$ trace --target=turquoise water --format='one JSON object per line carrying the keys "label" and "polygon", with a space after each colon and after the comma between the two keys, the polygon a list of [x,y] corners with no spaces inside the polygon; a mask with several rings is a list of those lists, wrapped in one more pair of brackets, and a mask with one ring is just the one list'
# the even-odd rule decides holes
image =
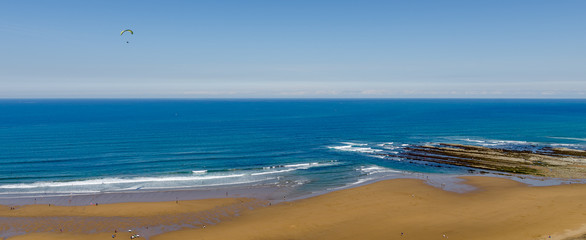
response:
{"label": "turquoise water", "polygon": [[466,169],[450,167],[436,167],[410,162],[394,156],[406,146],[431,142],[450,142],[499,147],[529,149],[550,146],[586,149],[586,100],[414,100],[0,100],[0,196],[17,193],[30,195],[93,193],[178,188],[213,188],[222,186],[271,184],[292,186],[300,191],[313,192],[347,186],[395,174],[414,172],[449,174],[465,173]]}

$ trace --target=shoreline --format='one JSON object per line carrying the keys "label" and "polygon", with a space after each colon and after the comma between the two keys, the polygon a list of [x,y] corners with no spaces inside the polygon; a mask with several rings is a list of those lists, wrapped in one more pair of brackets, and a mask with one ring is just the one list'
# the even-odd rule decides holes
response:
{"label": "shoreline", "polygon": [[[104,233],[95,233],[117,224],[135,223],[142,226],[125,225],[151,239],[162,240],[202,235],[203,225],[207,225],[206,230],[216,228],[236,234],[232,228],[239,229],[243,226],[259,221],[263,224],[274,224],[269,220],[276,219],[301,224],[309,220],[296,214],[303,212],[314,214],[321,213],[319,217],[323,222],[311,224],[325,225],[326,230],[330,222],[345,218],[349,221],[358,221],[354,224],[361,224],[355,217],[379,219],[377,221],[388,221],[381,217],[385,216],[392,220],[391,212],[404,208],[414,211],[401,217],[418,219],[418,224],[427,224],[429,216],[435,214],[429,209],[419,213],[412,203],[422,195],[431,204],[448,204],[454,212],[442,212],[447,215],[462,214],[459,204],[449,203],[453,201],[468,204],[466,200],[473,199],[480,202],[473,205],[480,216],[471,215],[480,220],[488,207],[496,207],[492,201],[496,199],[510,201],[510,204],[516,204],[515,197],[523,200],[526,205],[540,206],[539,210],[522,206],[524,215],[539,215],[545,203],[533,195],[540,194],[546,199],[553,201],[570,201],[559,206],[545,206],[554,209],[560,214],[565,210],[578,221],[569,225],[586,224],[586,210],[576,209],[568,211],[567,207],[577,203],[561,197],[566,196],[586,200],[586,184],[565,184],[549,186],[532,186],[506,178],[490,176],[452,176],[453,185],[473,186],[463,191],[456,191],[431,185],[427,179],[401,178],[381,180],[304,198],[275,201],[235,196],[194,200],[165,201],[133,202],[107,204],[103,203],[98,206],[68,206],[28,205],[20,207],[16,210],[6,210],[7,206],[0,206],[0,222],[8,223],[11,217],[19,216],[20,224],[30,225],[20,232],[12,230],[10,234],[4,233],[2,237],[18,235],[7,239],[68,239],[69,235],[91,239],[103,239]],[[38,225],[47,225],[47,221],[68,223],[73,219],[81,223],[76,227],[87,232],[67,230],[62,234],[56,226],[42,228]],[[585,233],[579,227],[569,228],[571,234],[560,238],[562,229],[554,223],[557,237],[551,239],[565,239],[575,232],[579,235]],[[326,213],[322,211],[335,205],[344,206],[342,213]],[[203,239],[221,239],[224,233],[217,235],[204,235],[208,237]],[[110,225],[103,223],[98,226],[91,223],[103,221],[105,217]],[[279,224],[275,228],[287,233],[288,229]],[[180,220],[164,222],[160,219],[172,218]],[[198,207],[189,209],[180,207],[198,205]],[[277,238],[282,233],[270,232]],[[137,210],[146,206],[151,210]],[[61,215],[54,213],[58,207]],[[309,231],[317,236],[323,234]],[[252,240],[255,233],[249,232]],[[451,236],[457,236],[456,232],[451,232]],[[511,211],[518,211],[513,205]],[[484,194],[484,198],[476,199]],[[10,232],[5,229],[0,232]],[[438,219],[446,216],[440,215]],[[19,235],[24,232],[28,234]]]}
{"label": "shoreline", "polygon": [[12,197],[0,197],[0,205],[11,205],[16,206],[42,204],[51,204],[57,206],[85,206],[97,203],[108,204],[134,202],[161,202],[181,200],[197,200],[227,198],[254,198],[266,200],[277,199],[276,194],[283,192],[290,191],[286,188],[279,188],[276,186],[262,185],[258,186],[228,186],[216,188],[172,189],[108,192],[81,194],[70,195],[36,196],[23,196],[15,195]]}
{"label": "shoreline", "polygon": [[107,192],[67,195],[68,194],[52,195],[22,196],[18,194],[0,196],[0,205],[11,206],[36,205],[49,204],[57,206],[83,206],[96,204],[106,204],[136,202],[161,202],[181,200],[198,200],[224,198],[251,198],[268,201],[274,204],[286,201],[295,201],[318,196],[338,191],[355,188],[386,180],[401,179],[416,179],[423,180],[427,184],[443,190],[462,193],[471,191],[475,188],[462,182],[461,178],[478,176],[510,179],[531,186],[550,186],[568,184],[586,184],[586,179],[572,179],[543,177],[527,175],[511,174],[493,171],[486,171],[485,173],[467,174],[449,174],[406,172],[395,173],[385,176],[347,184],[339,187],[329,188],[313,192],[296,192],[295,186],[280,186],[272,184],[252,185],[241,184],[220,186],[215,188],[198,188],[160,189]]}

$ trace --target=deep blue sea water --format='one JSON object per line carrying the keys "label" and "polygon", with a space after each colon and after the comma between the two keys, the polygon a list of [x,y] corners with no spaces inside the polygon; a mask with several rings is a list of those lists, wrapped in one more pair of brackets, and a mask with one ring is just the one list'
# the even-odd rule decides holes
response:
{"label": "deep blue sea water", "polygon": [[444,100],[415,99],[411,100],[0,100],[0,196],[16,193],[37,194],[71,194],[178,188],[209,188],[239,184],[249,185],[266,184],[289,185],[307,193],[347,186],[397,173],[414,172],[449,174],[465,173],[466,169],[425,166],[392,156],[408,145],[435,142],[448,142],[514,148],[527,148],[553,146],[586,149],[586,100],[470,100],[462,99]]}

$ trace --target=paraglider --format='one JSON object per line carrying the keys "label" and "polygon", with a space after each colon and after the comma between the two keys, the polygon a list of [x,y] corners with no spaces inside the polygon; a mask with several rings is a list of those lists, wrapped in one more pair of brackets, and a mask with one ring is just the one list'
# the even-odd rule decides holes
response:
{"label": "paraglider", "polygon": [[125,32],[129,32],[132,36],[133,35],[133,31],[131,29],[128,29],[121,31],[120,35],[122,36]]}
{"label": "paraglider", "polygon": [[[133,35],[133,31],[130,29],[126,29],[122,31],[121,31],[120,35],[122,36],[125,32],[129,32],[132,36]],[[126,43],[129,43],[129,41],[126,41]]]}

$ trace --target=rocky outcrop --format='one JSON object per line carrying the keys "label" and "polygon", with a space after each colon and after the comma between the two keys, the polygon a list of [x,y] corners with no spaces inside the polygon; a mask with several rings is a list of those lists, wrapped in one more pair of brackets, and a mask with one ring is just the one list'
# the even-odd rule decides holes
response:
{"label": "rocky outcrop", "polygon": [[522,174],[551,177],[566,178],[586,178],[586,151],[563,148],[544,148],[537,150],[511,150],[458,144],[438,143],[440,144],[414,146],[408,147],[401,153],[400,157],[410,160],[429,162],[467,167],[504,172]]}

